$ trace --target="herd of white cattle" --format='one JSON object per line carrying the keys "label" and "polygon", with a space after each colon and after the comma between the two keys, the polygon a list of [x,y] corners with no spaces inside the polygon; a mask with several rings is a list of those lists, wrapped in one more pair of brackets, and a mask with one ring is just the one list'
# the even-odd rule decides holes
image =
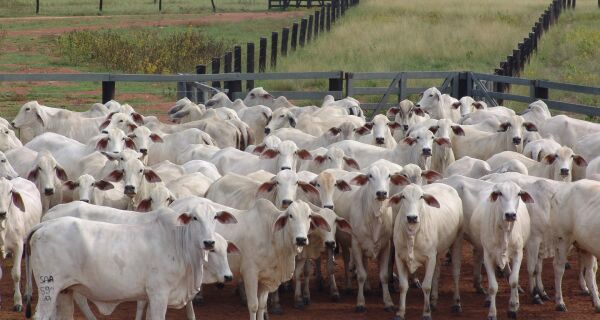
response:
{"label": "herd of white cattle", "polygon": [[[254,88],[244,100],[232,101],[221,92],[202,105],[183,98],[168,111],[173,124],[161,123],[156,117],[140,115],[129,105],[112,101],[78,112],[44,106],[35,101],[25,103],[11,122],[0,117],[0,234],[2,257],[13,256],[14,310],[23,310],[20,288],[21,257],[25,255],[27,317],[31,316],[32,282],[38,285],[35,319],[72,319],[76,304],[88,319],[95,319],[89,300],[108,316],[121,301],[138,301],[136,319],[164,319],[168,308],[186,308],[188,319],[196,319],[191,301],[200,293],[202,284],[238,281],[241,298],[246,300],[251,320],[266,318],[268,296],[272,313],[281,312],[277,287],[293,279],[295,306],[301,308],[310,302],[309,278],[313,273],[322,282],[321,256],[325,262],[331,299],[340,300],[334,274],[334,252],[343,256],[346,289],[357,283],[356,312],[365,311],[368,260],[374,260],[378,267],[385,311],[395,311],[395,320],[404,319],[409,283],[420,286],[424,294],[423,319],[430,319],[438,299],[438,279],[444,258],[453,274],[453,312],[461,312],[459,280],[463,239],[474,247],[474,286],[489,305],[488,319],[496,319],[497,271],[503,272],[510,286],[509,317],[516,317],[519,306],[519,272],[525,251],[528,301],[538,304],[549,298],[542,282],[542,261],[554,257],[556,310],[566,311],[561,284],[569,251],[579,255],[580,289],[591,295],[595,311],[600,313],[600,303],[595,277],[600,246],[600,181],[600,139],[600,125],[562,115],[552,117],[544,101],[535,101],[520,115],[505,107],[490,107],[467,96],[457,100],[433,88],[426,90],[417,105],[407,99],[367,122],[358,101],[350,97],[338,101],[327,95],[321,106],[294,106],[284,97],[274,98],[262,88]],[[401,297],[396,307],[389,293],[397,278]],[[481,284],[481,265],[487,273],[489,287],[485,291]],[[413,276],[420,265],[426,269],[423,280]]]}

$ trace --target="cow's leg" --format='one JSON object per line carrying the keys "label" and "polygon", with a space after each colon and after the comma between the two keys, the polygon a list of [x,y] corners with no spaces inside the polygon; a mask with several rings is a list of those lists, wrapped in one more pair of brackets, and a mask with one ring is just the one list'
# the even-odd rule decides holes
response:
{"label": "cow's leg", "polygon": [[192,300],[193,305],[201,305],[203,303],[204,299],[203,300],[202,285],[200,289],[194,298]]}
{"label": "cow's leg", "polygon": [[353,237],[352,242],[352,252],[353,258],[356,268],[358,288],[357,299],[356,312],[366,312],[364,293],[364,289],[365,283],[367,279],[367,273],[363,264],[363,255],[362,250],[358,242]]}
{"label": "cow's leg", "polygon": [[195,314],[193,306],[193,299],[189,301],[188,302],[186,305],[186,314],[187,320],[196,320]]}
{"label": "cow's leg", "polygon": [[345,291],[348,292],[352,291],[352,276],[350,270],[350,263],[351,249],[346,246],[342,246],[342,256],[344,264],[345,287]]}
{"label": "cow's leg", "polygon": [[305,264],[304,265],[304,278],[304,285],[302,297],[302,302],[303,300],[304,305],[306,305],[310,304],[310,285],[309,287],[310,280],[310,276],[313,272],[312,267],[313,266],[310,260],[306,260]]}
{"label": "cow's leg", "polygon": [[142,320],[143,318],[144,310],[145,310],[147,305],[147,301],[145,300],[138,300],[136,303],[136,311],[135,320]]}
{"label": "cow's leg", "polygon": [[523,249],[521,249],[516,251],[515,255],[513,257],[512,266],[512,270],[509,278],[509,282],[511,293],[509,302],[508,317],[511,318],[516,319],[518,310],[520,305],[519,302],[519,282],[518,284],[519,276],[519,272],[521,264],[523,257]]}
{"label": "cow's leg", "polygon": [[334,262],[334,249],[330,248],[327,251],[327,271],[329,279],[330,289],[330,295],[332,299],[332,300],[336,302],[340,300],[340,295],[337,286],[335,277]]}
{"label": "cow's leg", "polygon": [[165,319],[168,303],[168,292],[159,292],[158,290],[154,291],[155,292],[149,292],[148,297],[149,302],[148,313],[149,319],[154,320],[163,320]]}
{"label": "cow's leg", "polygon": [[540,257],[538,257],[536,265],[536,286],[539,294],[543,301],[549,301],[550,299],[549,295],[545,292],[545,290],[542,278],[543,266],[543,259]]}
{"label": "cow's leg", "polygon": [[388,283],[389,277],[390,253],[391,255],[390,245],[390,241],[388,241],[386,246],[380,252],[378,257],[379,261],[379,276],[382,289],[383,292],[384,310],[388,312],[393,312],[394,306],[390,293]]}
{"label": "cow's leg", "polygon": [[394,320],[404,320],[405,313],[406,309],[406,296],[409,286],[408,281],[409,273],[405,265],[401,260],[397,252],[395,255],[396,266],[398,273],[399,287],[400,291],[399,300],[398,310],[395,317],[394,316]]}
{"label": "cow's leg", "polygon": [[[84,315],[86,319],[87,320],[96,320],[96,318],[91,309],[88,303],[88,302],[87,298],[76,292],[73,293],[73,298],[75,302],[80,310]],[[136,316],[137,318],[137,313]]]}
{"label": "cow's leg", "polygon": [[463,236],[459,236],[455,241],[452,247],[451,257],[453,282],[453,298],[452,313],[458,313],[462,311],[460,297],[460,290],[459,285],[462,254],[462,246]]}
{"label": "cow's leg", "polygon": [[294,273],[295,284],[294,303],[294,308],[302,309],[304,306],[302,299],[302,274],[304,270],[304,264],[306,263],[306,259],[297,257],[296,262]]}
{"label": "cow's leg", "polygon": [[23,242],[19,240],[19,242],[13,256],[13,266],[11,272],[12,279],[14,284],[14,293],[13,311],[20,312],[22,311],[22,298],[20,289],[21,269],[21,264],[23,252]]}
{"label": "cow's leg", "polygon": [[[437,305],[439,294],[438,296],[439,290],[439,286],[440,268],[440,264],[437,257],[436,258],[436,263],[432,280],[431,290],[430,297],[430,302],[431,312],[435,312],[437,309]],[[451,262],[451,257],[447,255],[444,255],[444,258],[448,257],[448,262],[452,263]]]}
{"label": "cow's leg", "polygon": [[278,315],[283,314],[283,309],[280,303],[279,293],[279,289],[278,289],[273,292],[269,293],[269,294],[271,301],[271,312],[272,314],[276,314]]}
{"label": "cow's leg", "polygon": [[423,279],[422,285],[422,289],[424,294],[424,304],[423,315],[422,320],[431,320],[431,301],[430,297],[433,279],[436,267],[437,254],[433,254],[432,256],[428,257],[426,266],[425,275]]}
{"label": "cow's leg", "polygon": [[59,293],[57,297],[56,320],[73,320],[74,311],[73,294],[71,290],[66,290],[63,292]]}
{"label": "cow's leg", "polygon": [[321,267],[321,256],[318,257],[318,258],[314,260],[315,268],[315,276],[317,284],[317,288],[319,291],[323,291],[324,287],[323,282],[323,277]]}
{"label": "cow's leg", "polygon": [[495,267],[492,259],[487,252],[484,251],[484,264],[486,271],[488,279],[488,291],[487,291],[489,302],[489,307],[488,320],[497,320],[496,299],[496,295],[498,288],[498,284],[496,280]]}
{"label": "cow's leg", "polygon": [[261,286],[259,286],[258,295],[258,304],[257,319],[262,320],[264,320],[267,309],[267,305],[269,293],[267,289]]}
{"label": "cow's leg", "polygon": [[580,250],[579,255],[580,253],[580,260],[585,266],[585,276],[588,288],[590,289],[590,293],[592,298],[592,302],[594,306],[596,312],[600,312],[600,303],[597,288],[594,269],[594,257],[588,252]]}
{"label": "cow's leg", "polygon": [[563,299],[562,290],[562,279],[564,274],[565,268],[565,264],[567,261],[567,256],[568,250],[570,246],[571,241],[567,241],[563,238],[559,238],[556,245],[556,250],[553,263],[555,279],[555,310],[560,311],[567,311],[566,306]]}
{"label": "cow's leg", "polygon": [[539,292],[537,292],[536,277],[536,271],[538,263],[539,255],[540,242],[534,239],[530,239],[526,245],[527,255],[527,266],[529,289],[529,293],[531,297],[533,304],[541,304],[543,303]]}
{"label": "cow's leg", "polygon": [[258,279],[256,274],[253,273],[243,274],[245,293],[246,293],[247,305],[249,312],[250,316],[250,320],[257,320],[257,314],[259,305],[258,300]]}
{"label": "cow's leg", "polygon": [[481,249],[477,249],[473,246],[473,284],[476,291],[476,292],[481,294],[485,293],[485,291],[482,286],[482,274],[481,270],[483,263],[483,250]]}
{"label": "cow's leg", "polygon": [[[370,294],[371,293],[371,289],[370,282],[368,279],[368,277],[367,276],[365,282],[364,287],[364,291],[366,294]],[[363,254],[362,260],[362,264],[365,271],[366,273],[368,266],[368,257],[364,255]]]}
{"label": "cow's leg", "polygon": [[38,283],[38,302],[36,306],[36,310],[35,314],[34,319],[39,320],[53,320],[54,312],[56,311],[57,303],[57,297],[59,292],[62,285],[55,280],[52,287],[45,284]]}
{"label": "cow's leg", "polygon": [[585,268],[585,264],[582,257],[583,254],[581,250],[578,249],[577,252],[578,258],[579,274],[578,279],[580,288],[583,295],[590,295],[590,290],[587,285],[586,283],[585,276],[586,271]]}

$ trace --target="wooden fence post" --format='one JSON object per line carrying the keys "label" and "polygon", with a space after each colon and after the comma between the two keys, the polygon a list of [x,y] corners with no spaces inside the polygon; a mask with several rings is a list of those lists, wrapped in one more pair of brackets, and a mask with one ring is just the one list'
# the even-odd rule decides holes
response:
{"label": "wooden fence post", "polygon": [[572,0],[572,8],[575,9],[576,5],[576,0]]}
{"label": "wooden fence post", "polygon": [[[235,73],[241,73],[242,71],[242,50],[241,46],[237,45],[234,48],[233,71]],[[230,92],[232,92],[232,96],[235,97],[235,93],[241,93],[242,91],[242,81],[240,80],[236,80],[231,82],[230,88]]]}
{"label": "wooden fence post", "polygon": [[[200,90],[196,88],[196,103],[204,103],[208,100],[208,96],[207,92]],[[195,69],[196,69],[196,74],[206,74],[207,69],[207,65],[197,65]]]}
{"label": "wooden fence post", "polygon": [[316,10],[314,14],[314,36],[315,40],[317,38],[319,33],[320,19],[320,11]]}
{"label": "wooden fence post", "polygon": [[287,56],[288,47],[289,39],[289,29],[290,28],[286,27],[282,29],[281,48],[281,53],[283,57]]}
{"label": "wooden fence post", "polygon": [[296,22],[294,22],[292,28],[291,47],[292,52],[296,50],[298,38],[298,23]]}
{"label": "wooden fence post", "polygon": [[345,5],[346,1],[345,0],[341,0],[340,11],[340,16],[344,16],[345,14],[345,9],[346,11]]}
{"label": "wooden fence post", "polygon": [[[220,72],[220,58],[218,57],[214,57],[212,58],[211,69],[212,69],[211,72],[213,74],[219,74]],[[213,81],[211,85],[212,87],[217,88],[221,88],[221,84],[220,81]]]}
{"label": "wooden fence post", "polygon": [[[247,53],[246,72],[249,73],[254,73],[255,69],[254,68],[255,47],[254,43],[248,41],[247,46]],[[254,88],[254,81],[252,80],[247,80],[246,83],[246,90],[249,91]]]}
{"label": "wooden fence post", "polygon": [[266,68],[267,40],[267,38],[263,37],[260,38],[259,49],[259,72],[265,72]]}
{"label": "wooden fence post", "polygon": [[[39,0],[36,0],[36,14],[39,14],[40,2]],[[600,4],[600,0],[599,1],[599,6]]]}
{"label": "wooden fence post", "polygon": [[103,8],[103,0],[99,0],[99,11],[102,12]]}
{"label": "wooden fence post", "polygon": [[162,0],[159,0],[159,12],[162,12]]}
{"label": "wooden fence post", "polygon": [[331,27],[331,21],[332,23],[331,16],[331,5],[329,2],[326,7],[326,30],[329,31],[330,31]]}
{"label": "wooden fence post", "polygon": [[300,38],[299,43],[301,47],[304,47],[306,39],[307,20],[304,18],[301,19],[300,32]]}
{"label": "wooden fence post", "polygon": [[310,15],[308,20],[307,33],[307,38],[306,43],[309,43],[312,39],[313,22],[314,18],[313,15]]}
{"label": "wooden fence post", "polygon": [[[231,73],[232,71],[232,53],[233,52],[229,51],[225,53],[224,58],[224,68],[223,72],[226,73]],[[224,88],[229,90],[227,94],[229,98],[233,100],[232,83],[232,81],[224,81]]]}
{"label": "wooden fence post", "polygon": [[337,0],[332,0],[331,5],[331,23],[332,25],[335,24],[336,20],[337,10]]}
{"label": "wooden fence post", "polygon": [[542,87],[539,86],[539,81],[537,80],[532,80],[530,86],[530,96],[531,98],[544,99],[548,99],[549,95],[548,88]]}
{"label": "wooden fence post", "polygon": [[326,11],[326,7],[322,6],[320,10],[320,20],[319,24],[320,32],[323,32],[325,29],[325,21]]}
{"label": "wooden fence post", "polygon": [[278,33],[276,32],[272,32],[271,39],[271,59],[270,63],[272,69],[275,69],[277,64],[278,41]]}
{"label": "wooden fence post", "polygon": [[114,100],[115,96],[115,82],[113,81],[103,81],[102,84],[102,103],[106,103],[111,100]]}

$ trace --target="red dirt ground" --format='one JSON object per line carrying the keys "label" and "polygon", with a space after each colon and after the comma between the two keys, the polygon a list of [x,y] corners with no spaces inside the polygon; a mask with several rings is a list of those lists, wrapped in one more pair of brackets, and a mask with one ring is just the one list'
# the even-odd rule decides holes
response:
{"label": "red dirt ground", "polygon": [[[94,30],[104,28],[116,28],[154,26],[187,25],[203,25],[222,22],[237,22],[246,20],[263,19],[274,19],[288,17],[304,16],[304,12],[248,12],[226,13],[218,13],[210,15],[177,15],[177,18],[160,16],[157,16],[155,20],[150,20],[137,16],[118,16],[118,20],[110,24],[106,24],[85,26],[76,26],[22,30],[9,30],[5,31],[5,36],[21,36],[25,35],[29,36],[58,35],[67,32],[77,30]],[[89,17],[35,17],[13,18],[0,18],[0,24],[14,22],[38,21],[46,19],[50,19],[54,20],[61,19],[101,19],[112,18],[111,16],[101,17]]]}
{"label": "red dirt ground", "polygon": [[[380,289],[375,289],[367,298],[367,312],[362,314],[354,312],[356,289],[351,293],[342,293],[342,300],[337,303],[331,302],[327,292],[318,292],[313,280],[312,287],[312,303],[304,310],[293,309],[293,293],[285,293],[281,295],[285,315],[271,315],[271,320],[282,320],[337,319],[341,320],[362,319],[391,319],[393,314],[384,312]],[[566,271],[563,285],[565,301],[569,311],[565,313],[554,311],[554,304],[551,300],[542,305],[532,305],[525,294],[520,295],[521,308],[519,314],[519,319],[575,319],[579,320],[600,319],[600,315],[594,313],[589,297],[580,295],[577,282],[577,270],[576,259],[571,259],[572,269]],[[476,294],[472,288],[472,269],[470,247],[466,245],[463,254],[464,259],[461,274],[461,293],[463,312],[459,315],[455,315],[450,312],[451,298],[451,275],[449,267],[442,267],[440,299],[437,311],[433,313],[433,318],[438,320],[455,319],[486,319],[488,310],[483,306],[484,296]],[[229,284],[220,290],[213,285],[205,285],[204,304],[195,308],[197,318],[210,320],[245,319],[248,315],[246,307],[241,305],[235,293],[235,285]],[[420,319],[423,304],[422,293],[417,289],[410,289],[407,298],[407,319]],[[12,306],[12,283],[6,260],[3,264],[4,277],[0,282],[2,302],[2,310],[9,310]],[[126,303],[119,306],[112,316],[99,316],[98,319],[115,319],[120,320],[133,319],[135,311],[135,303]],[[508,286],[506,281],[500,281],[500,288],[497,301],[499,319],[507,319],[506,312],[508,301]],[[547,260],[544,266],[544,281],[547,293],[554,296],[553,274],[551,260]],[[24,314],[5,311],[0,311],[0,319],[24,319]],[[376,266],[370,264],[369,279],[373,288],[378,288]],[[168,309],[167,319],[185,319],[185,311]],[[337,259],[336,273],[339,287],[343,289],[342,259]],[[525,264],[522,264],[520,284],[524,289],[528,286],[524,275]],[[393,294],[395,305],[398,301],[398,294]],[[77,310],[76,319],[84,319]],[[23,274],[22,289],[25,282]],[[424,270],[420,270],[420,279]],[[38,298],[34,293],[34,302]]]}

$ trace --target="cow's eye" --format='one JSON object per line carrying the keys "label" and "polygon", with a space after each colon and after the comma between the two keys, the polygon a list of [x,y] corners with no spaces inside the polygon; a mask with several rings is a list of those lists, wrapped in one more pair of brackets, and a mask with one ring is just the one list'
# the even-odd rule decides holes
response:
{"label": "cow's eye", "polygon": [[29,107],[24,110],[26,111],[30,111],[31,109]]}
{"label": "cow's eye", "polygon": [[143,171],[143,169],[141,169],[140,168],[139,173],[142,173]]}

